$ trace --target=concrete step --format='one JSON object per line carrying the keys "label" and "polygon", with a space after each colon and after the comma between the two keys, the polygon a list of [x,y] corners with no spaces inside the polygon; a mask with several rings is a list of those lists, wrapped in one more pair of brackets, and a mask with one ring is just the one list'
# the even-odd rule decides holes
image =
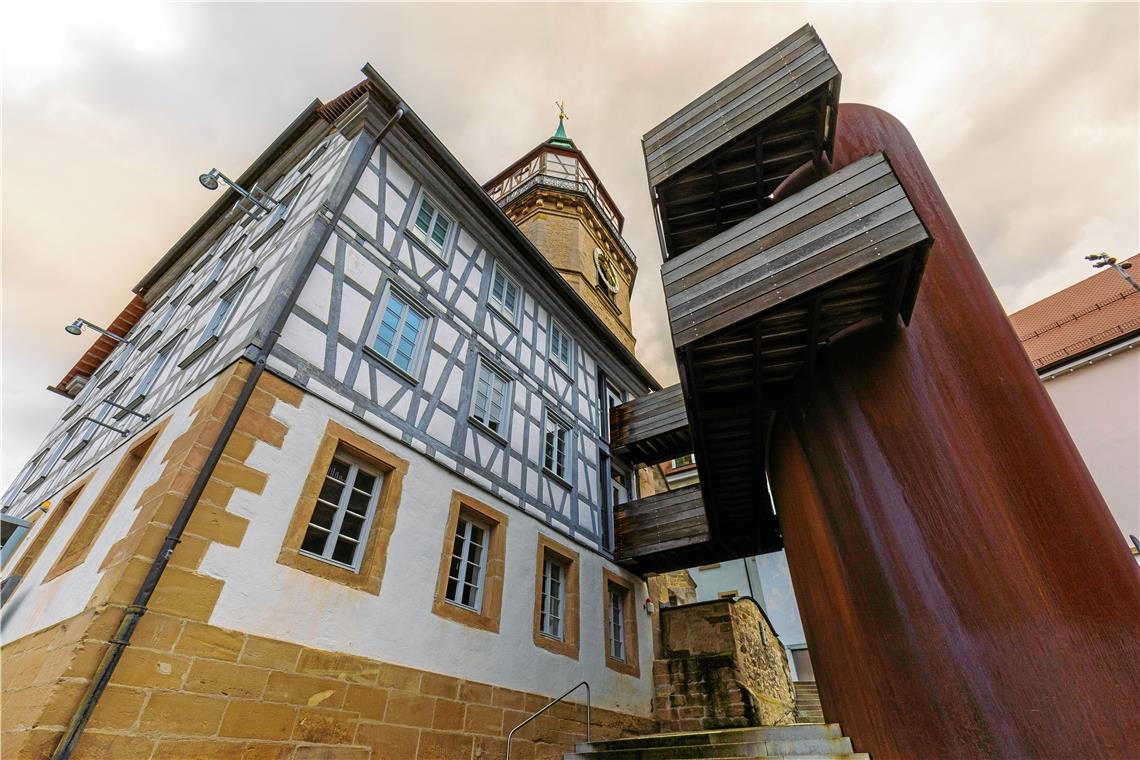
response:
{"label": "concrete step", "polygon": [[678,758],[698,757],[707,759],[716,758],[849,757],[853,752],[850,740],[846,738],[812,739],[761,741],[740,743],[675,745],[671,746],[645,747],[578,752],[567,756],[580,760],[674,760]]}
{"label": "concrete step", "polygon": [[685,746],[702,746],[718,744],[740,744],[753,742],[843,739],[839,724],[812,724],[722,729],[687,732],[666,733],[581,744],[577,748],[579,752]]}

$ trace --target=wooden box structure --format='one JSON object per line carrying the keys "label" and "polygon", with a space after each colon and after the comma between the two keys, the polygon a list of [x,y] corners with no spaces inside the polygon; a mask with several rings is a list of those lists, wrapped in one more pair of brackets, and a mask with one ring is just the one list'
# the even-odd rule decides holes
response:
{"label": "wooden box structure", "polygon": [[[618,507],[618,560],[642,571],[662,571],[782,549],[783,543],[766,483],[767,444],[773,412],[796,392],[798,380],[812,373],[818,351],[845,332],[863,324],[909,322],[931,239],[883,153],[872,154],[774,203],[769,192],[805,162],[826,175],[840,75],[812,28],[805,27],[692,103],[645,137],[646,160],[667,257],[661,275],[682,384],[615,408],[612,419],[619,447],[638,463],[655,463],[693,451],[700,475],[705,522],[679,520],[668,511],[679,507],[656,496]],[[735,156],[741,136],[753,141],[750,203],[740,203],[719,180],[742,166]],[[633,531],[651,531],[653,520],[671,525],[668,550]],[[699,201],[709,212],[679,232],[678,222],[698,218],[677,211]],[[693,176],[711,172],[714,192],[697,191]],[[786,147],[786,154],[761,149],[767,142]],[[693,511],[696,502],[687,497],[683,509]],[[795,121],[794,141],[785,127]]]}

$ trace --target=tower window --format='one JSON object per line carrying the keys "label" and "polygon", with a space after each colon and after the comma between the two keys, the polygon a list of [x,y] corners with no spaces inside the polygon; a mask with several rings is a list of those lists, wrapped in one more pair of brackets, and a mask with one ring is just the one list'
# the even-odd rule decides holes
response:
{"label": "tower window", "polygon": [[472,411],[472,417],[491,431],[504,437],[507,426],[507,420],[511,399],[511,381],[480,356],[477,366]]}
{"label": "tower window", "polygon": [[412,304],[411,299],[389,285],[380,314],[372,347],[381,357],[403,371],[410,374],[415,372],[420,360],[423,348],[426,344],[425,337],[427,332],[428,316]]}
{"label": "tower window", "polygon": [[544,469],[562,480],[567,480],[568,464],[568,446],[571,439],[571,431],[569,426],[556,416],[547,411],[545,424],[544,443]]}
{"label": "tower window", "polygon": [[429,198],[426,194],[421,195],[420,202],[413,225],[413,229],[417,237],[423,242],[434,252],[442,256],[449,232],[453,224],[452,220],[441,212],[434,200]]}
{"label": "tower window", "polygon": [[497,261],[494,267],[492,285],[490,295],[490,303],[513,324],[518,321],[518,311],[521,300],[521,290],[519,284],[507,274],[504,268]]}
{"label": "tower window", "polygon": [[300,548],[301,552],[352,568],[358,568],[384,476],[367,468],[339,450],[331,462],[318,496]]}
{"label": "tower window", "polygon": [[552,318],[550,324],[549,355],[554,364],[567,373],[571,371],[573,345],[570,338]]}

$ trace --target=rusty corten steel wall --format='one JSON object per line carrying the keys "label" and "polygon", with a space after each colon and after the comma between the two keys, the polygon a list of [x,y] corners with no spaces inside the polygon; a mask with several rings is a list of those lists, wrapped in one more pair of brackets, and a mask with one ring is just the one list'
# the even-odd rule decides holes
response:
{"label": "rusty corten steel wall", "polygon": [[837,167],[883,149],[934,240],[911,326],[891,332],[880,327],[854,334],[822,353],[814,385],[776,422],[771,461],[772,486],[825,714],[877,760],[946,757],[1136,757],[1140,749],[1140,572],[920,153],[904,127],[887,113],[865,106],[843,105],[837,131]]}

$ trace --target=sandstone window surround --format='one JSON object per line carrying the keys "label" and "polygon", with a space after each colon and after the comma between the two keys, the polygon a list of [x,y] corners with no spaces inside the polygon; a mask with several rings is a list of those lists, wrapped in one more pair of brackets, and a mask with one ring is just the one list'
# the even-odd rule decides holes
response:
{"label": "sandstone window surround", "polygon": [[534,623],[534,642],[536,646],[576,660],[579,656],[580,626],[580,602],[579,583],[580,571],[579,554],[548,537],[540,534],[538,538],[536,562]]}
{"label": "sandstone window surround", "polygon": [[618,672],[635,677],[640,677],[637,624],[635,601],[635,590],[632,582],[604,568],[602,585],[605,632],[605,659],[607,667]]}
{"label": "sandstone window surround", "polygon": [[47,516],[36,522],[30,533],[31,541],[17,562],[6,576],[6,582],[4,592],[6,599],[12,592],[16,584],[28,573],[39,558],[75,502],[79,498],[90,479],[90,474],[83,482],[76,486],[53,506],[49,504],[46,508]]}
{"label": "sandstone window surround", "polygon": [[[379,594],[386,563],[388,547],[395,524],[408,462],[338,422],[329,421],[297,503],[277,563],[375,595]],[[328,496],[327,481],[335,460],[348,463],[355,468],[352,485],[356,485],[356,471],[375,478],[368,495],[370,507],[358,535],[345,542],[334,541],[315,553],[313,521],[323,526],[317,513],[322,507],[321,494]],[[339,518],[337,539],[342,538],[341,528],[351,534],[355,528],[345,526],[346,520],[351,523],[358,517],[347,518],[350,511],[358,515],[358,511],[349,507],[348,500],[355,491],[351,486],[337,494],[335,518]],[[337,561],[337,545],[358,543],[350,562]]]}
{"label": "sandstone window surround", "polygon": [[125,492],[130,486],[159,435],[165,427],[167,420],[165,420],[141,440],[130,447],[115,468],[110,478],[94,501],[67,544],[44,578],[45,583],[67,572],[85,561],[93,545]]}
{"label": "sandstone window surround", "polygon": [[[499,633],[505,568],[505,548],[508,519],[505,514],[459,491],[454,491],[444,532],[437,587],[433,602],[433,612],[441,617],[475,628],[495,633]],[[477,564],[471,561],[475,540],[479,545]],[[474,593],[469,590],[468,585],[474,585]]]}

